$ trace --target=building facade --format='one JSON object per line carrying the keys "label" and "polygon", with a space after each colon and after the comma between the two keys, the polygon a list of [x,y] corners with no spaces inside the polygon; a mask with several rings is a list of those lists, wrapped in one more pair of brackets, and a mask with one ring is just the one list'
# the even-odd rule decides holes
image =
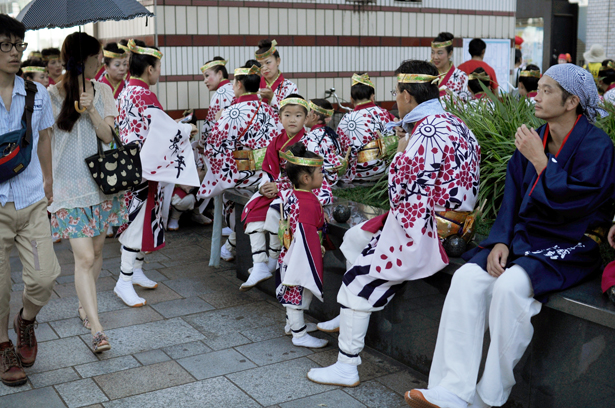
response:
{"label": "building facade", "polygon": [[588,49],[594,44],[601,44],[604,48],[607,58],[615,58],[615,0],[589,0],[587,6],[586,29],[586,49]]}
{"label": "building facade", "polygon": [[161,79],[156,91],[163,106],[175,115],[187,108],[197,109],[197,118],[204,118],[211,95],[203,83],[199,67],[217,55],[227,59],[229,73],[253,57],[259,40],[264,38],[277,39],[281,60],[280,69],[287,78],[297,83],[300,93],[307,98],[323,97],[325,90],[334,87],[341,98],[350,100],[351,76],[353,72],[368,72],[376,85],[376,101],[392,106],[390,90],[394,88],[393,72],[404,59],[430,59],[430,43],[440,31],[449,31],[456,36],[454,61],[457,65],[465,59],[461,54],[462,38],[477,38],[514,39],[516,0],[426,0],[415,2],[384,0],[363,4],[340,0],[289,0],[284,2],[191,0],[142,0],[143,4],[157,15],[146,24],[144,18],[126,22],[106,22],[87,26],[86,30],[105,43],[123,38],[137,38],[159,46],[164,54]]}

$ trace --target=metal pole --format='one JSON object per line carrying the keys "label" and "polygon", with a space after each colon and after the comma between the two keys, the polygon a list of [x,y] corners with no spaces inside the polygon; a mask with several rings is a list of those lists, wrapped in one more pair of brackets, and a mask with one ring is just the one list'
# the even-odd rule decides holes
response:
{"label": "metal pole", "polygon": [[214,197],[214,219],[212,233],[209,266],[219,267],[220,263],[221,246],[222,234],[223,207],[222,194]]}

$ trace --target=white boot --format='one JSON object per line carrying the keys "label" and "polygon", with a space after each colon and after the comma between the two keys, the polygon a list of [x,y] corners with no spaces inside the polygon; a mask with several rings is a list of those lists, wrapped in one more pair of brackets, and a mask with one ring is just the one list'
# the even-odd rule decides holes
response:
{"label": "white boot", "polygon": [[169,217],[167,229],[170,231],[175,231],[179,229],[179,220],[182,214],[182,212],[173,207],[171,207]]}
{"label": "white boot", "polygon": [[114,293],[128,306],[133,307],[140,307],[145,305],[146,303],[145,299],[139,297],[135,291],[131,281],[126,281],[120,276],[118,280],[114,289]]}
{"label": "white boot", "polygon": [[351,387],[359,386],[360,382],[357,365],[342,363],[338,361],[336,363],[328,367],[322,368],[311,368],[307,375],[307,378],[314,382],[321,384]]}
{"label": "white boot", "polygon": [[311,348],[322,348],[329,344],[327,340],[317,338],[307,334],[306,326],[305,324],[303,310],[300,310],[286,307],[286,312],[293,337],[292,341],[295,346]]}
{"label": "white boot", "polygon": [[[438,386],[430,389],[420,389],[407,392],[405,396],[407,404],[413,407],[419,408],[428,407],[423,400],[425,400],[432,406],[442,408],[464,408],[469,407],[467,403],[456,395],[442,387]],[[421,397],[418,393],[422,394],[423,399]]]}
{"label": "white boot", "polygon": [[154,281],[153,281],[146,277],[142,269],[133,269],[132,284],[137,285],[144,288],[149,289],[153,289],[157,288],[158,284]]}
{"label": "white boot", "polygon": [[226,248],[226,244],[221,247],[220,258],[223,260],[227,262],[233,261],[235,259],[235,255]]}
{"label": "white boot", "polygon": [[371,313],[359,311],[347,308],[341,308],[340,313],[340,332],[338,338],[339,351],[338,360],[334,365],[328,367],[311,369],[308,374],[308,379],[318,383],[352,387],[356,386],[360,383],[357,366],[362,363],[359,354],[364,346],[364,338],[367,332]]}
{"label": "white boot", "polygon": [[318,331],[319,330],[325,332],[339,332],[340,320],[340,315],[337,316],[331,320],[325,322],[321,322],[317,324]]}
{"label": "white boot", "polygon": [[228,227],[224,227],[222,230],[222,236],[229,236],[231,235],[233,231],[232,229]]}
{"label": "white boot", "polygon": [[272,275],[269,271],[268,266],[266,262],[260,262],[254,264],[252,272],[249,276],[248,280],[240,286],[240,291],[247,291],[251,289],[260,282],[268,279],[272,277]]}
{"label": "white boot", "polygon": [[277,270],[278,266],[278,259],[276,258],[272,258],[270,257],[268,261],[268,268],[271,273],[275,272]]}

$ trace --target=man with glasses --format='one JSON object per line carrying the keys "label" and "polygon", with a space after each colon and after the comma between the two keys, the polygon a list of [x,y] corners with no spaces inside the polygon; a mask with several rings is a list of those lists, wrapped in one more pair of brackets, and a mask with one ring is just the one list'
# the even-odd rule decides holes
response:
{"label": "man with glasses", "polygon": [[[34,365],[37,352],[37,343],[34,331],[37,314],[50,298],[55,280],[60,275],[60,267],[54,252],[46,209],[52,199],[52,171],[50,131],[54,121],[48,93],[42,85],[35,83],[36,90],[31,121],[32,153],[30,162],[21,173],[0,183],[0,379],[4,385],[17,386],[27,383],[27,376],[22,368]],[[25,26],[20,22],[4,14],[0,14],[0,145],[8,133],[22,129],[26,125],[21,121],[26,104],[26,88],[24,80],[16,75],[19,70],[23,53],[27,46],[24,42]],[[16,349],[9,339],[8,332],[11,279],[9,256],[14,244],[17,248],[23,268],[23,307],[14,319],[13,324],[17,339]],[[4,148],[0,153],[0,167],[11,154]]]}

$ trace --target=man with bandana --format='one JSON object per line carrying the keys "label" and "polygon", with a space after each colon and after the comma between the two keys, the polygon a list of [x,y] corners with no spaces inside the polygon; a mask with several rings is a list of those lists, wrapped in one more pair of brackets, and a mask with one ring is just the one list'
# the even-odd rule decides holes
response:
{"label": "man with bandana", "polygon": [[[408,391],[404,397],[411,407],[448,408],[501,406],[506,402],[515,383],[513,369],[524,353],[533,336],[532,317],[540,312],[542,304],[551,293],[567,289],[601,270],[599,245],[604,235],[600,227],[610,223],[615,177],[613,144],[607,134],[593,125],[598,115],[607,115],[599,106],[600,101],[591,73],[573,64],[560,64],[548,69],[538,83],[535,110],[535,115],[548,123],[536,130],[521,126],[515,136],[516,150],[508,164],[503,203],[489,236],[481,245],[463,256],[468,262],[455,273],[444,304],[427,389]],[[484,332],[488,325],[491,339],[482,378],[476,383],[482,356]]]}

